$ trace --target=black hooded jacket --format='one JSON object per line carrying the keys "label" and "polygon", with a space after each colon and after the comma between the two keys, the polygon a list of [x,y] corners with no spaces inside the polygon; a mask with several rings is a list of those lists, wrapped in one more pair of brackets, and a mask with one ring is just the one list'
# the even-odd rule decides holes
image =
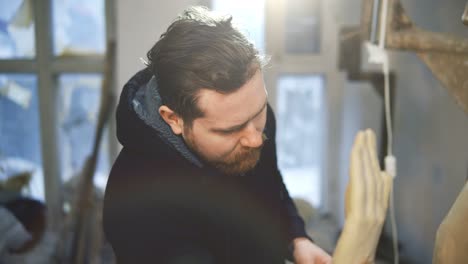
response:
{"label": "black hooded jacket", "polygon": [[103,215],[103,225],[106,237],[113,247],[118,263],[173,263],[180,256],[194,252],[205,259],[204,263],[284,263],[284,259],[289,255],[288,248],[293,238],[306,237],[303,221],[299,216],[283,183],[277,164],[275,138],[275,121],[272,109],[268,105],[267,120],[265,131],[268,138],[262,150],[260,159],[255,168],[243,175],[227,176],[206,164],[199,164],[179,147],[177,136],[164,134],[136,113],[135,99],[151,80],[152,74],[146,69],[139,72],[124,86],[117,110],[117,136],[123,147],[112,168],[106,188]]}

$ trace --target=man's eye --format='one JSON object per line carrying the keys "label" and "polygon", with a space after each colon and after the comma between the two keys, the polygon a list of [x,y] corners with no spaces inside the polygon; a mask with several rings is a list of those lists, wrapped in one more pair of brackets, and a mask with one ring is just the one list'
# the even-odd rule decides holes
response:
{"label": "man's eye", "polygon": [[230,135],[235,133],[237,131],[233,130],[231,131],[220,131],[220,134],[225,135]]}

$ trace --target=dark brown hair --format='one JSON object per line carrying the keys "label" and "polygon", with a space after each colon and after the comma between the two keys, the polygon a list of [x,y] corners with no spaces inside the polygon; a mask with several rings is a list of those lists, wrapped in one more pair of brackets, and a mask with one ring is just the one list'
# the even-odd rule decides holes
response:
{"label": "dark brown hair", "polygon": [[233,25],[231,16],[218,16],[203,7],[191,7],[183,12],[169,27],[147,54],[149,62],[148,66],[156,77],[159,91],[163,103],[183,118],[185,124],[191,125],[193,120],[204,115],[197,104],[197,94],[201,88],[211,89],[221,93],[232,93],[248,81],[266,63],[252,43]]}

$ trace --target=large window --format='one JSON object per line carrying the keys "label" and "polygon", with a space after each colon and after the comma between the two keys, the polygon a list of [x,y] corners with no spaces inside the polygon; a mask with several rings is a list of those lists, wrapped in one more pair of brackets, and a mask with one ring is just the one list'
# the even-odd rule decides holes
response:
{"label": "large window", "polygon": [[[33,174],[29,190],[31,196],[41,200],[47,200],[50,210],[60,210],[61,204],[54,204],[59,196],[60,185],[80,173],[87,157],[91,154],[99,106],[104,66],[105,43],[108,35],[106,24],[109,18],[105,0],[43,0],[39,1],[19,0],[0,0],[0,180],[21,172],[29,172]],[[109,162],[107,134],[104,135],[94,181],[102,188],[105,184],[109,168]]]}

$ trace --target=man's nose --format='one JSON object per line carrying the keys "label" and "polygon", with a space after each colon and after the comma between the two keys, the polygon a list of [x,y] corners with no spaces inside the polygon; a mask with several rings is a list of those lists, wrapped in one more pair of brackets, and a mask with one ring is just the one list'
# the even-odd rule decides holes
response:
{"label": "man's nose", "polygon": [[241,139],[240,142],[242,146],[252,148],[256,148],[260,147],[263,143],[262,133],[263,131],[257,128],[252,124],[249,124],[245,129]]}

